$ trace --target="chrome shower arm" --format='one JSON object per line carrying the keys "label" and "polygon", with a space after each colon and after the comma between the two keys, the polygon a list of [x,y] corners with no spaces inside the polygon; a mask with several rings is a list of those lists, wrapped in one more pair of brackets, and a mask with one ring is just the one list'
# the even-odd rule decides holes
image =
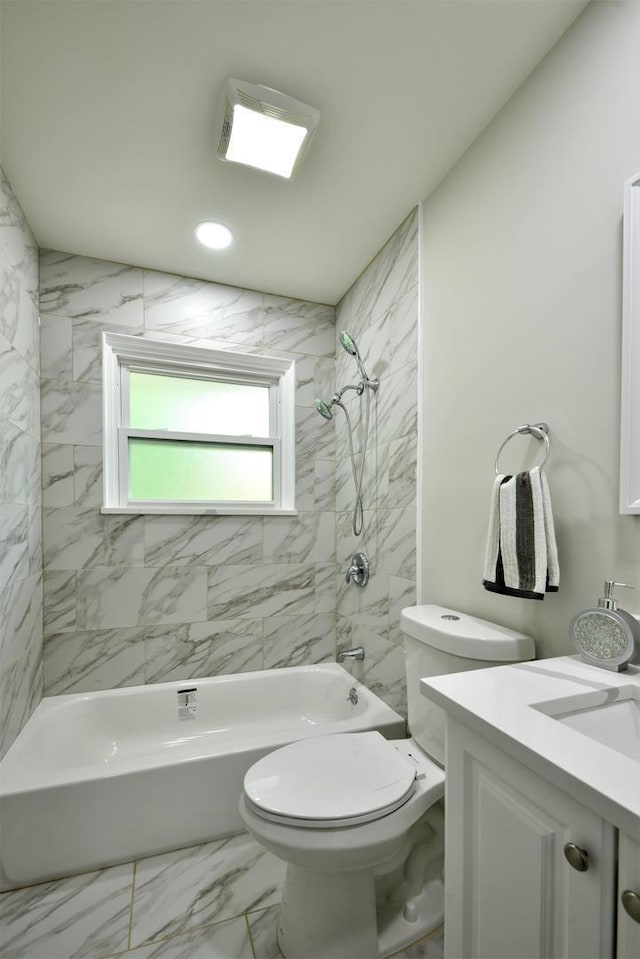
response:
{"label": "chrome shower arm", "polygon": [[348,384],[342,388],[332,396],[331,401],[336,403],[340,401],[344,393],[350,390],[354,391],[361,396],[365,389],[368,388],[375,392],[379,386],[379,382],[377,378],[372,379],[364,378],[357,384]]}
{"label": "chrome shower arm", "polygon": [[347,384],[335,393],[331,398],[331,403],[338,403],[346,392],[350,390],[356,391],[360,396],[365,388],[365,384],[361,381],[359,384]]}

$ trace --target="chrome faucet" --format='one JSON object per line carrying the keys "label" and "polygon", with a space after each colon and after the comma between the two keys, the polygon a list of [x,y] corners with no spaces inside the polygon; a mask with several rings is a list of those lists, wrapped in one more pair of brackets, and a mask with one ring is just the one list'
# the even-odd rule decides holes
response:
{"label": "chrome faucet", "polygon": [[337,662],[342,663],[346,661],[362,661],[365,657],[365,652],[363,646],[359,646],[351,649],[340,649],[337,653]]}

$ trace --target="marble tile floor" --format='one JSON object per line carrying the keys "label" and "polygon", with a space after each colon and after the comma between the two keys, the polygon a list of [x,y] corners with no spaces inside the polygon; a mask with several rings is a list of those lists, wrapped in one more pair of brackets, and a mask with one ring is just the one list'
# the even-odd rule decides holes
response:
{"label": "marble tile floor", "polygon": [[[276,940],[276,920],[284,870],[284,866],[245,834],[0,894],[0,953],[4,959],[174,959],[281,959]],[[441,929],[402,952],[394,959],[443,959],[443,941]]]}

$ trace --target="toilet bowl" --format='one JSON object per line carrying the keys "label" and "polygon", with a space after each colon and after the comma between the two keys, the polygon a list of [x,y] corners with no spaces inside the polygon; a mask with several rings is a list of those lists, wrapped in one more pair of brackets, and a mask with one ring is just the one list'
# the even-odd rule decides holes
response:
{"label": "toilet bowl", "polygon": [[534,648],[529,637],[435,605],[404,609],[401,619],[406,638],[409,728],[420,735],[390,742],[377,732],[335,734],[290,744],[262,758],[247,772],[239,805],[241,818],[256,841],[287,864],[278,928],[278,943],[286,959],[378,959],[400,950],[442,924],[444,913],[443,869],[444,715],[419,694],[419,677],[533,658]]}

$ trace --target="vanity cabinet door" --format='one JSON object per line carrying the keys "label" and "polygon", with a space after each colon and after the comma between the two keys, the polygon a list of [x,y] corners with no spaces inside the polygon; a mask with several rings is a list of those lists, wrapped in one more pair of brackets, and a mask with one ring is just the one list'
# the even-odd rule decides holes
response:
{"label": "vanity cabinet door", "polygon": [[451,959],[609,959],[613,956],[615,892],[615,830],[602,819],[464,726],[448,719],[446,764],[445,919],[445,955]]}
{"label": "vanity cabinet door", "polygon": [[617,959],[636,959],[640,954],[640,886],[640,843],[620,832],[618,853],[619,859],[617,928]]}

